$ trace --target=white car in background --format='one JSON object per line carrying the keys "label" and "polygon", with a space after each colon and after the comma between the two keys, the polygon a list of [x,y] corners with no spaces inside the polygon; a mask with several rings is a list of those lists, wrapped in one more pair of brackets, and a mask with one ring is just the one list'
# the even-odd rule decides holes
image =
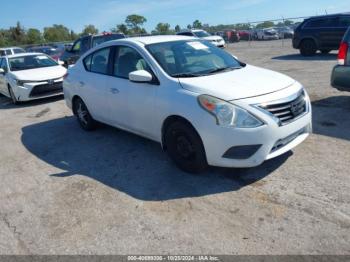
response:
{"label": "white car in background", "polygon": [[3,57],[0,57],[0,93],[11,98],[14,104],[15,104],[21,101],[25,101],[54,96],[62,94],[63,86],[62,88],[63,77],[66,73],[66,69],[47,55],[38,53],[26,53],[24,54],[11,55]]}
{"label": "white car in background", "polygon": [[252,167],[262,164],[265,160],[273,158],[285,153],[304,141],[311,131],[311,105],[308,95],[301,84],[289,77],[279,73],[245,64],[237,60],[230,54],[201,39],[179,36],[153,36],[111,41],[94,48],[80,58],[74,67],[70,68],[63,84],[66,103],[73,111],[83,129],[90,130],[95,128],[96,120],[131,132],[161,143],[173,161],[184,171],[196,173],[205,169],[208,165],[226,167]]}
{"label": "white car in background", "polygon": [[196,37],[201,39],[206,40],[210,42],[216,46],[221,48],[225,48],[226,47],[226,43],[222,36],[215,35],[211,35],[207,32],[205,30],[197,29],[191,29],[193,30],[189,30],[177,33],[177,35],[187,36]]}
{"label": "white car in background", "polygon": [[0,48],[0,57],[2,56],[6,56],[16,54],[24,53],[27,52],[23,49],[19,47],[9,47],[5,48]]}
{"label": "white car in background", "polygon": [[258,40],[276,40],[280,39],[279,33],[274,29],[272,28],[268,28],[266,29],[257,29],[256,34]]}

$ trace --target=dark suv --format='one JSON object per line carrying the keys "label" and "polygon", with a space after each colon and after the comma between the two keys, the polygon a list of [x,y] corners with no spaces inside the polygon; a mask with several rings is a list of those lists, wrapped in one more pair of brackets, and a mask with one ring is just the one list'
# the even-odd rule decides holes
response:
{"label": "dark suv", "polygon": [[108,41],[120,39],[125,38],[125,34],[115,33],[104,33],[100,35],[92,35],[84,36],[75,41],[72,47],[71,48],[66,50],[60,58],[61,62],[62,60],[67,68],[68,66],[76,63],[76,62],[80,57],[82,55],[90,49],[100,44]]}
{"label": "dark suv", "polygon": [[341,14],[338,14],[322,16],[312,17],[303,21],[295,30],[293,41],[293,47],[300,50],[301,55],[306,56],[310,56],[315,55],[318,49],[325,54],[329,53],[332,50],[338,50],[341,41],[346,31],[350,25],[350,13],[345,13]]}

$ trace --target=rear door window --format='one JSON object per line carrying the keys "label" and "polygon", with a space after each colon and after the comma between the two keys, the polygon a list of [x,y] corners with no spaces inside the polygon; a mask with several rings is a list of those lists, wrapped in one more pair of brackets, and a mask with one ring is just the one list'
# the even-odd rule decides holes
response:
{"label": "rear door window", "polygon": [[305,26],[307,28],[328,28],[337,27],[338,25],[338,18],[334,17],[335,18],[330,18],[314,19],[310,20]]}
{"label": "rear door window", "polygon": [[22,49],[16,48],[17,49],[13,49],[14,54],[24,53],[26,52]]}
{"label": "rear door window", "polygon": [[346,28],[350,27],[350,16],[343,16],[339,18],[339,27],[343,27]]}

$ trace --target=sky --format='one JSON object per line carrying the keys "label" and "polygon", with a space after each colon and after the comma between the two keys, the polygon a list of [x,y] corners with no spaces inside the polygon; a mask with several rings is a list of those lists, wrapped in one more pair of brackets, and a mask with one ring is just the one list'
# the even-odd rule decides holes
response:
{"label": "sky", "polygon": [[149,31],[153,30],[158,22],[169,22],[172,28],[179,24],[183,29],[197,19],[209,25],[243,23],[263,20],[320,15],[327,13],[350,12],[350,0],[314,0],[310,1],[306,0],[195,0],[13,0],[9,1],[5,0],[1,4],[0,28],[6,28],[15,25],[18,20],[26,28],[35,28],[42,29],[53,24],[62,24],[79,33],[87,24],[93,24],[101,31],[108,31],[124,21],[126,16],[134,13],[147,17],[147,23],[143,26]]}

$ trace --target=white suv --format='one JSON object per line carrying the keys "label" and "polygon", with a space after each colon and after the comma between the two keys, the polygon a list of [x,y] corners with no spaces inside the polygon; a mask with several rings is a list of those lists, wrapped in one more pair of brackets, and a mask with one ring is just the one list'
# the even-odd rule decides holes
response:
{"label": "white suv", "polygon": [[194,29],[190,30],[177,33],[177,35],[187,36],[196,37],[201,39],[206,40],[210,42],[216,46],[221,48],[225,48],[226,46],[225,40],[220,36],[216,35],[211,35],[207,32],[205,30],[197,29]]}
{"label": "white suv", "polygon": [[5,48],[0,48],[0,57],[3,56],[13,55],[16,54],[24,53],[27,52],[23,49],[19,47],[9,47]]}
{"label": "white suv", "polygon": [[90,130],[95,128],[96,120],[134,133],[161,143],[162,147],[182,170],[189,172],[200,172],[208,165],[226,167],[253,167],[290,150],[302,142],[311,133],[311,104],[308,96],[301,84],[282,74],[245,64],[237,60],[230,54],[205,41],[194,38],[175,36],[159,36],[153,37],[133,38],[107,42],[89,51],[69,70],[64,82],[64,92],[67,105],[72,109],[83,129]]}

